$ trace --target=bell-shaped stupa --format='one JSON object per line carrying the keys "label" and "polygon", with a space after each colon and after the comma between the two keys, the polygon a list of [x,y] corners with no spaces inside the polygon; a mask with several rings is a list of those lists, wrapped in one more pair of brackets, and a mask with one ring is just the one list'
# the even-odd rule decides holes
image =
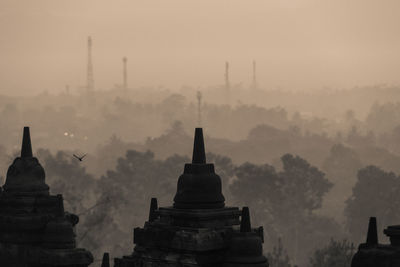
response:
{"label": "bell-shaped stupa", "polygon": [[24,127],[21,151],[20,157],[17,157],[10,166],[8,170],[5,184],[3,187],[4,191],[11,194],[34,195],[49,195],[49,188],[45,181],[45,172],[43,168],[40,164],[37,158],[33,157],[29,127]]}
{"label": "bell-shaped stupa", "polygon": [[35,266],[46,267],[86,267],[94,261],[91,253],[84,249],[76,248],[74,227],[80,219],[76,215],[64,212],[64,208],[62,195],[49,195],[49,188],[45,182],[45,173],[43,168],[35,157],[33,157],[29,130],[28,126],[24,127],[21,156],[16,158],[8,170],[5,184],[0,192],[0,266],[27,267]]}
{"label": "bell-shaped stupa", "polygon": [[251,266],[268,267],[268,262],[262,254],[263,227],[251,228],[248,209],[241,210],[237,207],[226,207],[224,197],[222,193],[221,178],[215,173],[213,164],[207,163],[202,128],[196,128],[195,133],[192,162],[185,165],[183,174],[179,177],[173,205],[169,207],[159,207],[156,199],[151,199],[149,218],[143,228],[134,228],[134,240],[135,246],[134,251],[131,255],[120,258],[115,258],[115,267],[124,267],[155,266],[160,267],[205,266],[209,267],[224,266]]}
{"label": "bell-shaped stupa", "polygon": [[195,128],[194,146],[193,149],[192,163],[185,164],[184,172],[178,179],[177,191],[174,200],[174,207],[178,209],[199,209],[222,208],[225,206],[225,199],[222,193],[221,178],[214,172],[214,164],[207,164],[205,150],[202,128]]}
{"label": "bell-shaped stupa", "polygon": [[371,217],[369,221],[366,242],[359,245],[358,250],[355,254],[352,259],[351,267],[379,267],[383,266],[388,267],[396,267],[400,266],[400,225],[388,226],[383,232],[388,236],[390,240],[390,244],[380,244],[378,241],[377,220],[376,217]]}

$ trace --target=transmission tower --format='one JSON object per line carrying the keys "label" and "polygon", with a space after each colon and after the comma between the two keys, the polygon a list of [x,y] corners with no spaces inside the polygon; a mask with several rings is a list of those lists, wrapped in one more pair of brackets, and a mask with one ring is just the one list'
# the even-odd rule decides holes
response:
{"label": "transmission tower", "polygon": [[253,60],[253,76],[252,87],[253,89],[257,89],[258,87],[256,75],[256,62],[257,61]]}
{"label": "transmission tower", "polygon": [[87,71],[87,83],[86,88],[87,86],[87,91],[89,92],[94,90],[94,79],[93,74],[92,55],[92,40],[90,36],[88,38],[87,48],[88,46],[88,52]]}
{"label": "transmission tower", "polygon": [[228,93],[230,91],[230,87],[229,72],[229,62],[225,62],[225,88]]}
{"label": "transmission tower", "polygon": [[123,60],[123,89],[125,89],[125,91],[128,87],[127,74],[127,57],[123,57],[122,62]]}

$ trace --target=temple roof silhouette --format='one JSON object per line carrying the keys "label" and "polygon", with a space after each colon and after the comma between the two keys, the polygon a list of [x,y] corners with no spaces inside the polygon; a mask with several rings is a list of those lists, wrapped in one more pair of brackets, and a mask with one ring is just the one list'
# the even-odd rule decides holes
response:
{"label": "temple roof silhouette", "polygon": [[4,191],[8,193],[19,194],[44,195],[49,195],[49,188],[45,181],[45,172],[43,168],[40,164],[37,158],[33,157],[32,152],[30,133],[29,127],[24,127],[20,157],[17,157],[10,166],[8,170],[5,184],[3,187]]}
{"label": "temple roof silhouette", "polygon": [[390,240],[390,244],[380,244],[378,240],[377,221],[377,217],[371,217],[369,220],[366,242],[359,245],[358,250],[353,257],[351,265],[353,267],[379,267],[383,266],[388,267],[395,267],[400,266],[400,225],[388,226],[383,232],[388,236]]}
{"label": "temple roof silhouette", "polygon": [[85,267],[93,262],[93,256],[89,251],[76,247],[75,233],[74,229],[79,220],[78,216],[64,211],[63,199],[62,195],[50,195],[48,186],[45,182],[45,173],[37,158],[33,158],[29,127],[24,127],[21,151],[21,155],[14,160],[8,170],[6,181],[0,194],[0,260],[1,266],[25,267],[38,266],[55,267],[59,266],[68,267]]}
{"label": "temple roof silhouette", "polygon": [[212,267],[216,266],[235,267],[251,266],[268,267],[268,261],[263,255],[262,247],[263,239],[263,227],[251,228],[249,209],[246,207],[241,210],[237,207],[226,207],[222,190],[221,179],[215,172],[213,164],[207,163],[202,128],[195,128],[192,162],[185,164],[183,174],[179,177],[173,206],[159,207],[156,198],[151,199],[149,214],[149,218],[142,228],[138,227],[134,229],[134,239],[135,247],[132,254],[115,259],[115,267],[156,266],[160,267],[187,266],[203,266]]}
{"label": "temple roof silhouette", "polygon": [[214,164],[206,163],[206,157],[203,134],[202,128],[196,128],[195,133],[193,149],[192,163],[185,164],[184,173],[178,178],[177,191],[174,200],[174,207],[180,209],[199,209],[222,208],[225,206],[225,199],[222,192],[221,178],[215,173]]}

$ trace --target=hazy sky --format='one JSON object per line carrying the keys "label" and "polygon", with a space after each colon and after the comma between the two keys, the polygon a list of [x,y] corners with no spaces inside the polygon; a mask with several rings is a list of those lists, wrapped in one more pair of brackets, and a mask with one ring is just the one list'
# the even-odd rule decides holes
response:
{"label": "hazy sky", "polygon": [[121,82],[121,57],[128,56],[129,82],[132,87],[143,85],[177,87],[186,84],[205,86],[223,83],[224,61],[229,60],[231,65],[231,82],[248,84],[251,78],[251,63],[253,59],[257,60],[259,83],[269,88],[305,89],[323,87],[346,87],[381,83],[400,84],[400,0],[158,0],[107,0],[46,0],[0,0],[0,92],[17,94],[37,92],[44,90],[62,91],[68,83],[73,90],[86,83],[86,40],[88,35],[92,36],[94,44],[93,55],[96,86],[102,89],[108,89]]}

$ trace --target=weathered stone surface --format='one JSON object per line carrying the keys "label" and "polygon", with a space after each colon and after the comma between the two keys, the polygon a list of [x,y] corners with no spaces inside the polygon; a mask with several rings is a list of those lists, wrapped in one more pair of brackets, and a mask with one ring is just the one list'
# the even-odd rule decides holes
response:
{"label": "weathered stone surface", "polygon": [[356,254],[354,256],[352,260],[352,267],[379,267],[383,266],[388,267],[395,267],[400,266],[400,250],[389,245],[378,245],[377,247],[371,248],[360,247]]}
{"label": "weathered stone surface", "polygon": [[162,207],[158,209],[158,213],[161,222],[174,226],[185,227],[203,228],[210,227],[222,227],[235,225],[239,225],[240,223],[239,217],[241,216],[241,211],[236,207],[228,207],[217,209],[178,209],[170,207]]}

